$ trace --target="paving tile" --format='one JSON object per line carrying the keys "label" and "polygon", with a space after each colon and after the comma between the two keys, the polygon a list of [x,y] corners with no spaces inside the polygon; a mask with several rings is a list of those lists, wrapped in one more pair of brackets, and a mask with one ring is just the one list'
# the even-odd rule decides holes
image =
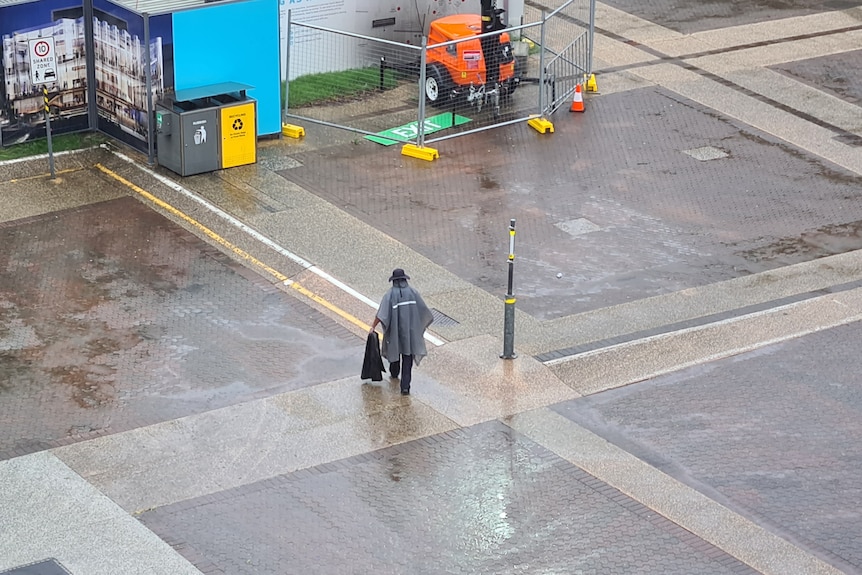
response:
{"label": "paving tile", "polygon": [[858,543],[862,534],[862,490],[857,479],[862,470],[862,391],[856,377],[859,367],[856,341],[862,334],[859,321],[636,385],[558,404],[554,409],[684,482],[729,505],[734,510],[762,524],[775,526],[779,533],[852,573],[862,567],[862,548]]}
{"label": "paving tile", "polygon": [[232,574],[323,573],[465,573],[755,573],[700,539],[683,541],[684,532],[667,520],[647,521],[652,512],[613,489],[604,494],[594,488],[594,478],[495,421],[439,435],[435,444],[417,441],[321,467],[319,475],[291,474],[275,487],[263,482],[255,491],[235,490],[216,502],[198,499],[191,508],[168,506],[143,513],[139,519],[163,538],[181,541],[221,569]]}
{"label": "paving tile", "polygon": [[361,365],[364,342],[333,320],[276,287],[135,200],[125,198],[0,224],[0,375],[0,418],[4,423],[0,439],[0,459],[195,413],[356,373]]}

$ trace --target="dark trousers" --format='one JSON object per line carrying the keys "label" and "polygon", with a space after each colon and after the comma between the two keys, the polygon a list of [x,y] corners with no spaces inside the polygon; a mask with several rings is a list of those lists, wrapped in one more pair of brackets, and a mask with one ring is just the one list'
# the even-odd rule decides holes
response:
{"label": "dark trousers", "polygon": [[390,375],[395,378],[399,377],[399,373],[401,374],[400,383],[401,389],[409,391],[412,377],[413,357],[412,355],[402,355],[400,361],[390,363]]}

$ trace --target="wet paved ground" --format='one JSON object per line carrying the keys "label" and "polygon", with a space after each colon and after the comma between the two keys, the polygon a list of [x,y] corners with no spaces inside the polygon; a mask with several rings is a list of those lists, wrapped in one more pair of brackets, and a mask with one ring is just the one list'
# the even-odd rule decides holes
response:
{"label": "wet paved ground", "polygon": [[206,557],[219,567],[211,572],[243,575],[257,573],[415,573],[419,574],[496,573],[656,573],[749,574],[755,571],[500,423],[492,422],[427,438],[198,499],[189,500],[141,514],[141,521],[192,559]]}
{"label": "wet paved ground", "polygon": [[[705,346],[695,368],[547,408],[524,408],[529,378],[576,398],[587,374],[567,380],[527,355],[489,370],[482,361],[499,353],[495,338],[455,341],[434,350],[409,399],[398,396],[393,382],[361,387],[355,379],[362,339],[128,197],[67,211],[0,223],[0,322],[0,486],[0,522],[12,537],[0,541],[0,570],[57,555],[74,575],[239,573],[549,573],[710,573],[829,574],[862,572],[859,525],[860,399],[854,343],[860,334],[858,290],[822,296],[814,310],[845,308],[844,326],[813,334],[825,313],[796,314],[797,339],[718,362],[715,354],[738,353],[730,339],[683,333],[680,348]],[[493,294],[503,294],[507,221],[518,214],[518,308],[544,320],[592,309],[611,323],[624,314],[637,332],[638,309],[607,306],[635,300],[651,312],[710,291],[712,283],[767,270],[760,285],[807,282],[801,262],[858,249],[860,169],[850,170],[856,157],[844,147],[819,147],[820,108],[799,133],[779,129],[795,118],[767,94],[760,102],[774,107],[747,124],[744,113],[715,99],[710,107],[674,75],[661,86],[639,80],[588,99],[589,115],[559,117],[553,139],[518,127],[450,142],[435,165],[417,164],[364,142],[293,148],[252,168],[184,180],[191,189],[274,234],[302,224],[321,246],[318,259],[372,245],[388,268],[411,249],[410,269],[433,265]],[[657,2],[619,7],[684,32],[819,12],[848,4],[787,3],[743,8],[734,1],[686,8]],[[858,50],[767,66],[852,103],[858,102],[860,75],[841,76]],[[299,218],[308,199],[267,167],[360,219]],[[636,382],[616,375],[627,357],[622,349],[605,351],[605,388]],[[735,322],[729,328],[754,333],[761,344],[778,339],[778,317],[758,324]],[[456,319],[470,320],[476,294],[458,283],[436,301],[463,296]],[[672,372],[689,363],[666,350],[654,373]],[[745,97],[735,78],[706,86],[712,95],[731,85],[734,97]],[[129,177],[142,172],[116,162],[110,166]],[[369,270],[328,268],[354,279]],[[858,282],[858,260],[848,258],[849,276]],[[154,178],[134,180],[168,195]],[[824,276],[835,270],[831,259],[818,269]],[[777,109],[785,115],[765,129]],[[715,81],[698,70],[696,81]]]}
{"label": "wet paved ground", "polygon": [[[539,319],[550,319],[728,279],[862,247],[858,231],[862,221],[862,177],[661,88],[645,88],[590,99],[590,114],[575,117],[561,111],[554,119],[557,138],[543,138],[526,126],[460,138],[448,144],[444,155],[429,169],[407,169],[402,158],[381,152],[368,142],[294,155],[303,166],[278,172],[370,225],[375,226],[466,280],[494,294],[505,293],[509,219],[516,216],[516,287],[519,308]],[[560,146],[562,139],[575,145]]]}
{"label": "wet paved ground", "polygon": [[132,198],[122,199],[0,224],[0,317],[0,418],[4,423],[0,444],[0,459],[48,448],[71,436],[81,439],[104,433],[122,431],[352,374],[361,363],[364,342],[329,318],[281,290]]}
{"label": "wet paved ground", "polygon": [[862,61],[862,49],[830,56],[786,63],[772,67],[783,72],[800,81],[807,83],[835,96],[858,105],[862,102],[862,75],[859,71],[858,62]]}
{"label": "wet paved ground", "polygon": [[[858,3],[851,0],[769,0],[758,2],[749,2],[745,0],[726,0],[714,2],[704,2],[682,3],[671,0],[650,0],[646,2],[635,0],[609,0],[606,4],[671,29],[685,34],[774,20],[778,18],[791,18],[835,10],[841,10],[856,7]],[[757,41],[757,37],[752,37],[752,41]]]}
{"label": "wet paved ground", "polygon": [[639,384],[559,404],[554,409],[668,473],[742,512],[779,529],[787,536],[819,552],[852,573],[862,571],[862,489],[857,479],[862,473],[862,388],[859,384],[858,340],[862,335],[862,323],[853,323],[730,359],[719,361]]}

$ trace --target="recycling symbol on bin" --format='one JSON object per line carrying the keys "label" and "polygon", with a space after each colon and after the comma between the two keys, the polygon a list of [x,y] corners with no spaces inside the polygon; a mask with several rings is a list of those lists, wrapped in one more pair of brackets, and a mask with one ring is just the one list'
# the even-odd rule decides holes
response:
{"label": "recycling symbol on bin", "polygon": [[241,119],[238,118],[234,120],[233,125],[232,125],[234,130],[241,130],[243,126],[243,123]]}

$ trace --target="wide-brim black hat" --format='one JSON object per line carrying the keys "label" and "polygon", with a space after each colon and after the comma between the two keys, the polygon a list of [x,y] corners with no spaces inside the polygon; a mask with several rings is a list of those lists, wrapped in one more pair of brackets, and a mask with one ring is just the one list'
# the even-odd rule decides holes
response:
{"label": "wide-brim black hat", "polygon": [[397,268],[393,270],[391,277],[387,280],[391,282],[398,279],[402,279],[409,280],[410,278],[404,271],[402,268]]}

